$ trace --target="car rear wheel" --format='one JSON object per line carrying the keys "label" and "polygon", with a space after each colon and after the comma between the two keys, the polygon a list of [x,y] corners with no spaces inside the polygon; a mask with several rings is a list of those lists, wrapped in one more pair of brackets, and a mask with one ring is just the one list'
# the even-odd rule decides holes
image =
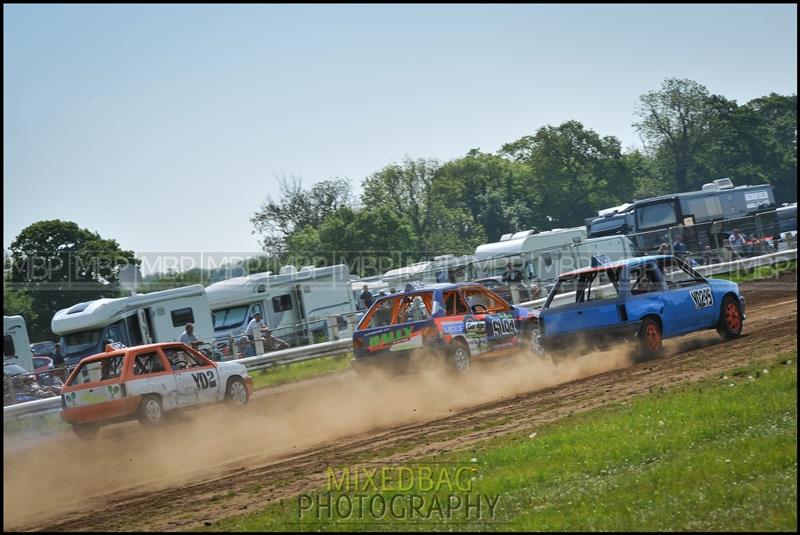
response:
{"label": "car rear wheel", "polygon": [[157,425],[163,422],[164,417],[164,413],[160,397],[151,395],[143,397],[140,407],[139,420],[144,425]]}
{"label": "car rear wheel", "polygon": [[85,440],[90,440],[96,437],[99,430],[99,425],[95,423],[87,423],[81,424],[77,423],[72,425],[72,429],[74,434],[79,438]]}
{"label": "car rear wheel", "polygon": [[454,342],[451,348],[450,355],[450,364],[454,372],[459,373],[459,374],[466,373],[470,365],[470,352],[468,347],[462,342]]}
{"label": "car rear wheel", "polygon": [[638,336],[639,340],[639,357],[645,359],[653,358],[659,355],[662,349],[663,340],[661,327],[655,319],[651,318],[645,318]]}
{"label": "car rear wheel", "polygon": [[226,393],[226,401],[229,406],[243,406],[247,404],[249,399],[248,393],[244,382],[240,379],[235,377],[230,379],[228,382]]}
{"label": "car rear wheel", "polygon": [[723,299],[721,310],[720,319],[717,327],[717,331],[724,340],[730,340],[740,336],[743,326],[741,311],[740,305],[733,296],[729,295]]}

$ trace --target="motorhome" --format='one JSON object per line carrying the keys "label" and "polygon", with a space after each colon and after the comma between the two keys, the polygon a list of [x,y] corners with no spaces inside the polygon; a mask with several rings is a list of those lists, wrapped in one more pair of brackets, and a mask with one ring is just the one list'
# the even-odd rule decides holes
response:
{"label": "motorhome", "polygon": [[457,257],[451,254],[444,255],[436,256],[430,261],[424,261],[400,268],[387,271],[381,278],[385,284],[401,289],[408,282],[419,281],[426,283],[449,283],[464,282],[466,278],[466,266],[475,259],[471,254]]}
{"label": "motorhome", "polygon": [[775,199],[772,186],[765,184],[753,186],[748,185],[735,187],[729,178],[723,178],[704,185],[700,191],[673,194],[638,200],[615,208],[599,211],[597,217],[587,220],[587,231],[590,238],[621,234],[630,235],[639,249],[644,252],[654,252],[663,243],[671,244],[680,238],[692,251],[701,251],[706,245],[717,249],[735,227],[745,233],[766,236],[778,236]]}
{"label": "motorhome", "polygon": [[[468,280],[478,280],[492,278],[499,279],[504,273],[508,264],[522,273],[521,285],[528,289],[528,293],[533,296],[546,293],[550,286],[557,278],[560,273],[591,266],[593,262],[615,260],[636,256],[637,252],[631,240],[626,236],[618,236],[590,239],[582,239],[579,233],[575,234],[561,231],[561,238],[529,242],[525,237],[478,246],[475,253],[475,261],[468,266]],[[543,247],[534,248],[537,244]]]}
{"label": "motorhome", "polygon": [[[229,279],[209,285],[205,290],[213,316],[215,337],[220,340],[241,335],[250,320],[256,313],[260,313],[274,335],[294,346],[315,342],[314,333],[322,333],[327,339],[328,319],[356,312],[356,299],[353,294],[348,266],[344,264],[318,268],[306,266],[298,270],[293,266],[283,266],[278,274],[267,272]],[[344,317],[338,320],[339,336],[346,336],[348,323]]]}
{"label": "motorhome", "polygon": [[194,324],[194,334],[198,339],[210,342],[214,334],[212,319],[205,291],[201,284],[120,298],[105,298],[77,304],[57,312],[51,322],[51,330],[60,337],[67,365],[74,365],[84,357],[103,352],[107,342],[119,342],[127,346],[164,342],[178,341],[188,322]]}
{"label": "motorhome", "polygon": [[34,371],[32,355],[29,338],[25,321],[22,316],[4,316],[4,343],[3,348],[4,364],[16,364],[24,368],[30,372]]}

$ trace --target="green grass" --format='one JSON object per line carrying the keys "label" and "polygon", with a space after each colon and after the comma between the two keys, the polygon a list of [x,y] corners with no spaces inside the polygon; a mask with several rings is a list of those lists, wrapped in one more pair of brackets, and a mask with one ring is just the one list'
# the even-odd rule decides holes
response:
{"label": "green grass", "polygon": [[269,368],[261,371],[251,373],[254,383],[254,389],[269,387],[342,371],[349,369],[352,358],[352,352],[340,355],[327,357]]}
{"label": "green grass", "polygon": [[[476,525],[445,524],[441,517],[399,525],[377,523],[368,514],[364,520],[349,517],[338,523],[314,522],[306,516],[298,526],[298,499],[286,500],[255,513],[227,518],[208,528],[215,531],[312,530],[440,529],[533,530],[797,530],[797,372],[795,351],[765,363],[737,369],[705,381],[660,389],[625,405],[618,404],[575,415],[513,435],[489,440],[470,450],[435,457],[435,462],[464,463],[473,470],[472,495],[498,496],[496,515]],[[434,470],[449,465],[428,464]],[[379,492],[388,499],[395,493]],[[427,501],[434,493],[422,493]],[[465,521],[463,515],[451,521]]]}
{"label": "green grass", "polygon": [[760,267],[750,270],[720,275],[715,276],[727,279],[740,284],[744,282],[751,282],[757,280],[776,278],[782,273],[787,272],[792,272],[796,271],[797,260],[780,262],[773,265]]}

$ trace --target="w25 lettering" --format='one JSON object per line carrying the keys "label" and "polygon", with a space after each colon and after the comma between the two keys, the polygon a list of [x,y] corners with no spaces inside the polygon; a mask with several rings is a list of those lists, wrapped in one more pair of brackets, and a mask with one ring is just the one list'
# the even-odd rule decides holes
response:
{"label": "w25 lettering", "polygon": [[216,387],[217,385],[214,375],[212,371],[207,371],[204,373],[197,373],[191,374],[195,382],[198,389],[206,389],[210,387]]}
{"label": "w25 lettering", "polygon": [[703,289],[694,290],[690,292],[690,294],[696,308],[705,308],[713,306],[713,295],[710,288],[701,288]]}

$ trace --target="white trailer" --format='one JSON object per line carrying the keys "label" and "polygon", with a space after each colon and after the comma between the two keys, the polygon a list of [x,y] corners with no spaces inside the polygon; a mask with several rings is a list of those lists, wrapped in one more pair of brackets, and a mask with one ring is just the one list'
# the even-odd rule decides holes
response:
{"label": "white trailer", "polygon": [[194,335],[201,340],[211,343],[214,333],[211,313],[203,286],[198,284],[189,286],[120,298],[105,298],[78,304],[66,309],[59,310],[52,319],[51,330],[60,337],[66,363],[71,366],[84,357],[103,352],[107,341],[120,342],[128,346],[152,343],[178,341],[188,323],[194,324]]}
{"label": "white trailer", "polygon": [[[230,279],[212,284],[206,288],[209,305],[213,313],[215,338],[224,339],[241,335],[255,313],[261,313],[264,320],[276,336],[294,345],[313,342],[313,332],[327,332],[329,318],[356,313],[356,299],[353,294],[349,270],[345,263],[328,267],[316,268],[307,265],[298,270],[293,266],[283,266],[278,274],[268,272]],[[347,320],[338,322],[339,336],[348,336]]]}
{"label": "white trailer", "polygon": [[4,343],[3,347],[4,363],[16,364],[24,368],[30,372],[34,371],[32,355],[29,338],[25,321],[22,316],[4,316]]}

